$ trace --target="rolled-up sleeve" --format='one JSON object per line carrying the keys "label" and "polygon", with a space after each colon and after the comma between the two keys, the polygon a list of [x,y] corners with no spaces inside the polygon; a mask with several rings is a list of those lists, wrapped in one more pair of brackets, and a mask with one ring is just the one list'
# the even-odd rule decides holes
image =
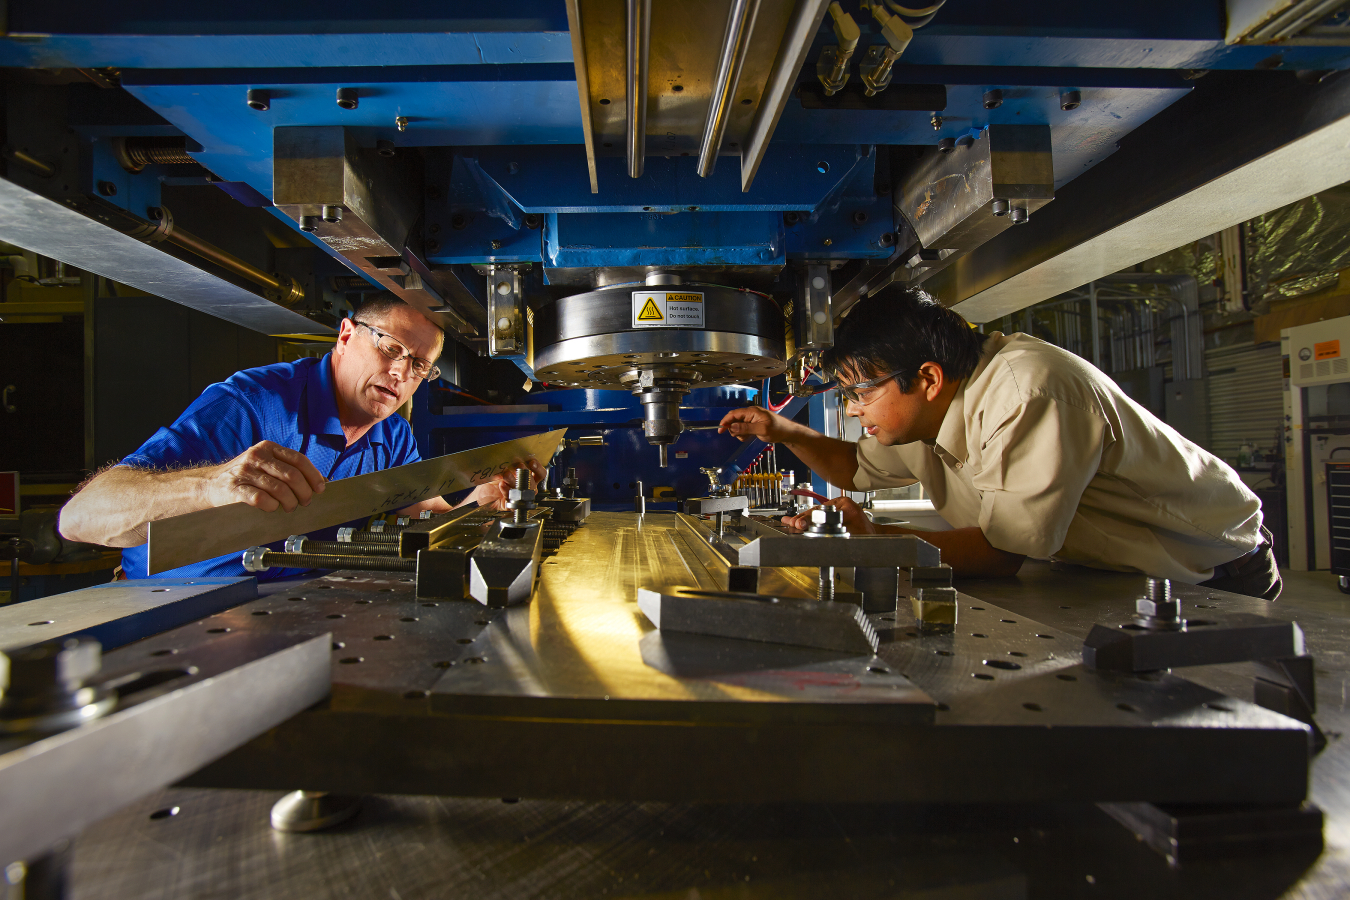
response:
{"label": "rolled-up sleeve", "polygon": [[991,545],[999,549],[1036,558],[1046,558],[1060,550],[1087,485],[1097,474],[1105,447],[1115,439],[1108,421],[1095,413],[1050,398],[1035,397],[1011,409],[981,445],[981,469],[973,475],[973,484],[980,493],[980,528]]}
{"label": "rolled-up sleeve", "polygon": [[875,438],[865,437],[857,442],[858,468],[854,476],[854,489],[860,491],[878,490],[882,488],[907,486],[919,480],[905,464],[896,448],[882,446]]}

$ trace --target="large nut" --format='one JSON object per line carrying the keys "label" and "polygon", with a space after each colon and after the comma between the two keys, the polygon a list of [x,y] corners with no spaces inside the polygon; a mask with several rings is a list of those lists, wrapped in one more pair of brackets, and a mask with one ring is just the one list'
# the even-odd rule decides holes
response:
{"label": "large nut", "polygon": [[54,691],[72,692],[83,686],[84,682],[99,672],[101,667],[101,644],[91,638],[67,638],[1,654],[6,657],[4,677],[0,685],[6,698],[11,699],[38,696]]}
{"label": "large nut", "polygon": [[842,517],[838,509],[831,507],[820,507],[812,510],[810,514],[810,519],[813,524],[830,525],[837,525],[841,523]]}
{"label": "large nut", "polygon": [[1176,599],[1170,598],[1163,600],[1156,600],[1144,598],[1136,600],[1136,614],[1143,617],[1173,620],[1180,618],[1180,604]]}

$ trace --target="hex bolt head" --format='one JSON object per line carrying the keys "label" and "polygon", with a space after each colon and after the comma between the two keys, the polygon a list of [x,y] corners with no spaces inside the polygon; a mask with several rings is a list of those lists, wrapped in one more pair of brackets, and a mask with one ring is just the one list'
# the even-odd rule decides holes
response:
{"label": "hex bolt head", "polygon": [[263,89],[258,89],[254,88],[247,91],[246,97],[247,105],[252,109],[256,111],[267,111],[270,107],[270,91]]}
{"label": "hex bolt head", "polygon": [[1144,598],[1136,600],[1136,613],[1140,616],[1159,619],[1174,620],[1178,619],[1180,615],[1180,604],[1175,600],[1170,599],[1163,601]]}
{"label": "hex bolt head", "polygon": [[1076,90],[1067,90],[1060,93],[1060,108],[1065,111],[1077,109],[1081,104],[1082,100],[1080,91]]}
{"label": "hex bolt head", "polygon": [[89,679],[98,673],[101,667],[101,644],[90,638],[66,638],[0,654],[6,661],[1,665],[0,690],[8,701],[36,697],[51,693],[67,693],[77,691]]}
{"label": "hex bolt head", "polygon": [[356,88],[346,87],[336,89],[336,101],[338,106],[345,110],[353,110],[357,108],[359,104],[358,92]]}
{"label": "hex bolt head", "polygon": [[992,89],[983,93],[983,107],[988,110],[999,108],[1003,102],[1003,91],[1000,89]]}

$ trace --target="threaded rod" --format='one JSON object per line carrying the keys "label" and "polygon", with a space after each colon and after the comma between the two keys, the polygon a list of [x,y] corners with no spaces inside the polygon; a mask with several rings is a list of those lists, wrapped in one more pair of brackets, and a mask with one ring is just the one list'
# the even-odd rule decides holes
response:
{"label": "threaded rod", "polygon": [[313,540],[307,539],[302,542],[300,552],[307,554],[353,556],[384,556],[397,555],[399,549],[394,542],[377,543],[373,542],[367,544]]}
{"label": "threaded rod", "polygon": [[835,598],[835,571],[834,567],[820,567],[819,572],[819,582],[818,599],[822,601],[833,601]]}
{"label": "threaded rod", "polygon": [[368,556],[335,554],[289,553],[270,551],[261,555],[260,563],[265,567],[340,569],[382,571],[415,572],[417,562],[415,558],[406,559],[395,556]]}
{"label": "threaded rod", "polygon": [[[354,531],[351,536],[351,544],[363,543],[370,544],[397,544],[399,540],[399,531],[376,532],[370,531]],[[346,542],[335,542],[344,547]]]}

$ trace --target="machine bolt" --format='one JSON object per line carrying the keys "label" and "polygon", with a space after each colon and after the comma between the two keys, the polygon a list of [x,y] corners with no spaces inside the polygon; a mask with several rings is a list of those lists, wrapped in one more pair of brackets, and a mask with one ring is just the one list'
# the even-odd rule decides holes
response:
{"label": "machine bolt", "polygon": [[263,89],[248,89],[246,97],[247,105],[252,109],[258,111],[267,111],[270,107],[270,91]]}
{"label": "machine bolt", "polygon": [[356,88],[344,87],[337,89],[336,96],[337,105],[344,110],[353,110],[357,108],[359,104],[358,92]]}
{"label": "machine bolt", "polygon": [[1003,102],[1003,93],[1001,89],[992,89],[983,93],[983,107],[988,110],[999,108]]}
{"label": "machine bolt", "polygon": [[1077,90],[1067,90],[1060,93],[1060,108],[1065,111],[1077,109],[1081,104],[1081,92]]}
{"label": "machine bolt", "polygon": [[391,158],[395,155],[396,147],[393,141],[386,139],[380,139],[376,141],[376,149],[378,154],[386,158]]}
{"label": "machine bolt", "polygon": [[330,205],[322,207],[322,219],[326,222],[335,224],[342,220],[343,210],[341,206]]}
{"label": "machine bolt", "polygon": [[498,239],[494,239],[490,241],[491,245],[491,249],[495,250],[499,250],[503,247],[503,242]]}
{"label": "machine bolt", "polygon": [[1010,205],[1008,201],[996,199],[992,202],[991,211],[995,216],[1003,216],[1008,214],[1010,210]]}
{"label": "machine bolt", "polygon": [[399,131],[402,132],[406,131],[409,122],[409,118],[405,116],[399,116],[394,120]]}
{"label": "machine bolt", "polygon": [[954,138],[947,137],[940,139],[937,146],[941,153],[949,153],[956,147],[956,142]]}
{"label": "machine bolt", "polygon": [[1017,225],[1027,222],[1029,218],[1029,213],[1027,209],[1023,207],[1016,207],[1011,209],[1010,213],[1010,217],[1012,224]]}
{"label": "machine bolt", "polygon": [[1146,582],[1145,595],[1136,601],[1136,612],[1135,621],[1144,627],[1153,630],[1181,630],[1185,625],[1181,617],[1180,602],[1172,594],[1169,579],[1149,577]]}
{"label": "machine bolt", "polygon": [[944,120],[942,116],[938,115],[937,113],[933,113],[930,123],[935,131],[940,130]]}
{"label": "machine bolt", "polygon": [[97,189],[100,195],[105,196],[115,196],[117,192],[117,186],[114,182],[108,181],[99,181],[97,184]]}
{"label": "machine bolt", "polygon": [[301,215],[299,222],[299,227],[302,232],[315,232],[318,226],[319,217],[312,215]]}

